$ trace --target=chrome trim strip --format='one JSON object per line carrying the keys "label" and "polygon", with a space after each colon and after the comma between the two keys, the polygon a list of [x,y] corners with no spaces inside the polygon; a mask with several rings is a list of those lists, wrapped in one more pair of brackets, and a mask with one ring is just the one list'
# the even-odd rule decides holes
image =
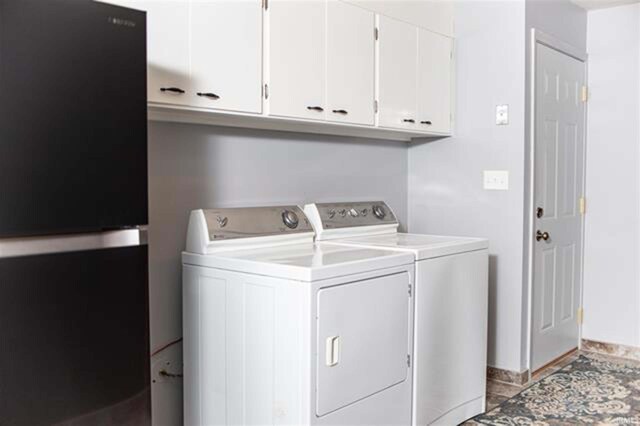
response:
{"label": "chrome trim strip", "polygon": [[7,258],[25,256],[71,252],[147,245],[147,231],[146,226],[133,229],[110,231],[86,234],[36,237],[0,239],[0,258]]}

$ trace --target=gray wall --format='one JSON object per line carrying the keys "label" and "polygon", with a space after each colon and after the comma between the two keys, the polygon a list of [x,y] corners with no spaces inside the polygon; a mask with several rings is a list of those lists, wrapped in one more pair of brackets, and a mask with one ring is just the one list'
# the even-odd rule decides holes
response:
{"label": "gray wall", "polygon": [[[466,1],[454,3],[456,36],[455,55],[456,64],[455,136],[449,139],[413,145],[409,150],[409,232],[478,236],[490,238],[489,364],[497,367],[516,371],[520,370],[522,275],[522,261],[524,133],[524,56],[525,10],[523,1]],[[509,170],[511,188],[507,191],[485,191],[482,186],[483,170]],[[510,107],[510,125],[495,126],[495,106],[507,103]]]}
{"label": "gray wall", "polygon": [[[529,66],[529,32],[532,26],[583,49],[586,45],[586,11],[565,0],[517,0],[483,1],[478,0],[455,2],[456,53],[455,137],[443,140],[412,145],[409,150],[409,231],[414,232],[483,236],[490,239],[489,365],[518,372],[528,368],[528,287],[525,278],[525,260],[528,254],[525,231],[525,213],[528,209],[528,144]],[[482,170],[508,170],[510,174],[509,191],[485,191],[482,186]],[[510,110],[510,123],[506,126],[495,126],[495,106],[508,103]]]}
{"label": "gray wall", "polygon": [[407,188],[407,149],[405,143],[372,141],[361,139],[321,136],[204,126],[151,122],[150,127],[150,222],[151,344],[153,349],[181,336],[180,298],[181,278],[180,254],[183,249],[189,212],[193,209],[220,206],[240,206],[294,204],[317,201],[378,199],[387,200],[402,222],[406,224]]}
{"label": "gray wall", "polygon": [[587,212],[585,219],[584,320],[583,337],[587,339],[636,346],[640,346],[640,79],[640,4],[590,11],[588,20],[589,86],[590,98],[588,103],[586,188]]}

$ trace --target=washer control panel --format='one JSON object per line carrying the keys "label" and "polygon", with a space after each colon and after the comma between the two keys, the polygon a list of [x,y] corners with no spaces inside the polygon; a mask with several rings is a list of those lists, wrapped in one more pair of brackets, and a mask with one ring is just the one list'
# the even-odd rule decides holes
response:
{"label": "washer control panel", "polygon": [[246,238],[294,233],[313,232],[313,228],[301,208],[297,206],[278,206],[273,207],[230,208],[218,209],[207,209],[203,210],[210,241],[226,239]]}
{"label": "washer control panel", "polygon": [[359,202],[337,203],[319,203],[315,204],[324,229],[331,229],[361,226],[371,226],[387,224],[398,224],[397,219],[386,203],[380,201],[378,202]]}

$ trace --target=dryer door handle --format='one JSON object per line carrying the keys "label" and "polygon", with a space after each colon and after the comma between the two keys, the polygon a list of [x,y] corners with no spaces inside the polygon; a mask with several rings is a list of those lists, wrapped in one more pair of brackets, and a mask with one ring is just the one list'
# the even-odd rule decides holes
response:
{"label": "dryer door handle", "polygon": [[336,366],[339,362],[340,358],[340,347],[341,345],[340,336],[331,336],[326,339],[326,364],[328,367],[332,367]]}

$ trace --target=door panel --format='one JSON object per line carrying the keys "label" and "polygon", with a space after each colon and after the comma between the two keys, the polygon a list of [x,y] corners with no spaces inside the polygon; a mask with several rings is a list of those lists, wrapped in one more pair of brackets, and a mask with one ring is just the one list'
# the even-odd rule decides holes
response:
{"label": "door panel", "polygon": [[378,69],[378,90],[379,112],[378,118],[380,127],[408,129],[417,129],[416,93],[417,89],[417,27],[383,16],[379,16]]}
{"label": "door panel", "polygon": [[417,127],[422,131],[427,131],[447,133],[451,131],[451,56],[452,42],[450,38],[419,28],[418,35],[418,68],[417,82],[418,86],[417,93]]}
{"label": "door panel", "polygon": [[367,125],[374,125],[374,77],[375,65],[374,56],[375,44],[374,37],[375,17],[373,13],[361,8],[336,0],[328,0],[327,6],[327,119],[333,121]]}
{"label": "door panel", "polygon": [[118,425],[150,425],[147,246],[131,247],[0,259],[0,382],[1,386],[0,411],[3,425],[48,425],[66,421],[75,426],[109,424],[108,419],[118,419]]}
{"label": "door panel", "polygon": [[318,330],[317,387],[317,415],[322,416],[403,381],[407,378],[409,346],[410,299],[408,293],[409,275],[402,273],[355,283],[322,289],[318,293],[318,305],[317,326]]}
{"label": "door panel", "polygon": [[[92,231],[147,223],[147,126],[145,45],[146,41],[144,14],[97,2],[18,0],[0,1],[0,59],[2,66],[0,77],[0,173],[0,237]],[[127,26],[114,24],[109,17],[131,23]],[[38,25],[24,25],[25,22],[38,22]]]}
{"label": "door panel", "polygon": [[269,111],[271,115],[320,120],[325,120],[325,84],[326,6],[323,0],[290,1],[285,0],[270,0],[269,5],[268,79],[269,89]]}
{"label": "door panel", "polygon": [[191,22],[190,26],[192,83],[193,91],[189,96],[191,105],[200,107],[259,113],[262,108],[261,88],[262,84],[262,9],[260,0],[191,0]]}
{"label": "door panel", "polygon": [[582,231],[583,218],[579,210],[579,200],[584,190],[584,104],[580,98],[580,92],[585,80],[585,68],[584,63],[543,45],[537,45],[536,86],[535,190],[534,195],[535,208],[543,208],[543,213],[535,220],[536,231],[548,233],[549,239],[535,241],[534,262],[532,348],[532,371],[578,346],[579,330],[577,311],[580,305],[580,288],[582,265],[581,257],[583,240]]}

